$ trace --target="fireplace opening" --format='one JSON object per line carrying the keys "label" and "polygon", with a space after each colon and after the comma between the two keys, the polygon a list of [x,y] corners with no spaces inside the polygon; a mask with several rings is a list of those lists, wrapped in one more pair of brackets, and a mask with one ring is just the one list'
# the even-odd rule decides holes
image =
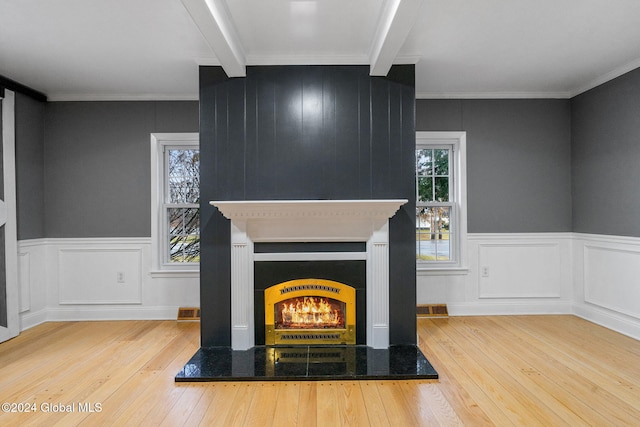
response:
{"label": "fireplace opening", "polygon": [[265,314],[265,345],[351,344],[356,344],[356,289],[346,284],[324,279],[305,278],[293,280],[277,284],[264,290]]}
{"label": "fireplace opening", "polygon": [[275,329],[344,329],[345,325],[345,315],[346,304],[340,301],[315,295],[288,299],[274,306]]}
{"label": "fireplace opening", "polygon": [[[327,260],[323,261],[254,261],[254,321],[255,345],[267,345],[265,320],[267,316],[265,301],[265,291],[275,285],[299,279],[311,278],[328,280],[345,284],[355,289],[355,311],[357,315],[355,322],[355,329],[356,345],[366,345],[367,332],[366,327],[367,314],[366,299],[366,260]],[[323,294],[307,292],[306,296],[331,298],[335,300],[342,300],[331,294]],[[287,297],[279,295],[278,300],[283,300],[294,297],[289,293]],[[271,304],[272,315],[275,320],[276,314],[275,309]],[[328,333],[329,329],[323,328],[323,331]],[[317,251],[317,247],[313,246],[312,250]],[[335,253],[335,245],[331,249]],[[309,249],[306,244],[303,249]]]}

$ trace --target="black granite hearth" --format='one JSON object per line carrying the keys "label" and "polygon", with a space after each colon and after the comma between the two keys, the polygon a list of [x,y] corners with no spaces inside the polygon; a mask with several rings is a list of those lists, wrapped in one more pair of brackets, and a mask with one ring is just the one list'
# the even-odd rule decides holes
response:
{"label": "black granite hearth", "polygon": [[175,382],[236,381],[330,380],[412,379],[438,379],[438,374],[416,345],[392,346],[387,349],[374,349],[368,346],[357,346],[305,346],[287,347],[257,346],[245,351],[239,351],[226,347],[201,348],[175,377]]}

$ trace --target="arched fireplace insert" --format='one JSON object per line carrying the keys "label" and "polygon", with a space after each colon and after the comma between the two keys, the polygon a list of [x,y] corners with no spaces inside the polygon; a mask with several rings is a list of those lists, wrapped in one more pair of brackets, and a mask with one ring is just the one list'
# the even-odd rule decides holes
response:
{"label": "arched fireplace insert", "polygon": [[265,345],[349,344],[356,344],[356,289],[346,284],[330,280],[309,278],[291,280],[272,286],[264,290],[265,312]]}

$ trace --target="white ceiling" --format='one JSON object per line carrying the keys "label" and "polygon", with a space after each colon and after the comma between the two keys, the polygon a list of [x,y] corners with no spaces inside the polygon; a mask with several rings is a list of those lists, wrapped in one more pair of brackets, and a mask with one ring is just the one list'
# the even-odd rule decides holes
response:
{"label": "white ceiling", "polygon": [[41,91],[52,100],[164,99],[198,99],[198,64],[221,64],[230,75],[241,75],[245,65],[316,64],[371,64],[373,74],[383,74],[391,63],[416,63],[416,90],[418,98],[476,97],[570,97],[640,66],[640,0],[212,0],[0,0],[0,75]]}

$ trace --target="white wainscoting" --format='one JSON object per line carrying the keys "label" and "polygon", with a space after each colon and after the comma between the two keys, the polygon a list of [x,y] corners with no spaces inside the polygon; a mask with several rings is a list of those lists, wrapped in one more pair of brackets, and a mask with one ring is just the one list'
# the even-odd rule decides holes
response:
{"label": "white wainscoting", "polygon": [[[594,235],[575,233],[518,233],[514,234],[468,234],[468,269],[463,270],[417,273],[417,304],[447,303],[450,315],[549,314],[574,314],[640,340],[640,238]],[[179,306],[199,306],[199,278],[150,274],[150,239],[40,239],[19,241],[20,318],[22,330],[46,321],[65,320],[175,319]],[[107,294],[73,294],[73,289],[83,292],[96,286],[113,286]],[[117,274],[124,270],[126,290],[118,290]],[[73,263],[86,261],[97,268],[73,269]],[[97,265],[99,255],[106,255],[104,265]],[[485,266],[488,276],[482,277]]]}
{"label": "white wainscoting", "polygon": [[60,248],[58,252],[59,261],[58,266],[59,305],[104,304],[142,304],[142,247],[132,248],[120,247],[98,249],[91,247]]}
{"label": "white wainscoting", "polygon": [[518,233],[516,234],[468,234],[468,270],[455,272],[430,272],[418,273],[417,282],[417,304],[447,303],[450,315],[534,314],[547,314],[572,313],[571,250],[572,233]]}
{"label": "white wainscoting", "polygon": [[487,243],[483,242],[478,243],[479,289],[479,298],[561,298],[562,281],[561,268],[561,243],[557,241],[546,242],[526,241],[519,239],[515,241],[507,241]]}
{"label": "white wainscoting", "polygon": [[640,340],[640,238],[583,234],[575,233],[574,238],[574,280],[575,286],[574,313],[584,318]]}
{"label": "white wainscoting", "polygon": [[168,274],[157,277],[150,274],[151,238],[86,238],[82,239],[36,239],[19,242],[19,265],[21,328],[26,329],[46,321],[85,320],[175,319],[179,306],[199,306],[199,278],[192,275]]}
{"label": "white wainscoting", "polygon": [[19,273],[18,277],[19,283],[19,301],[20,305],[19,309],[19,313],[23,313],[31,309],[30,287],[31,279],[31,252],[19,252],[18,259],[18,269]]}

